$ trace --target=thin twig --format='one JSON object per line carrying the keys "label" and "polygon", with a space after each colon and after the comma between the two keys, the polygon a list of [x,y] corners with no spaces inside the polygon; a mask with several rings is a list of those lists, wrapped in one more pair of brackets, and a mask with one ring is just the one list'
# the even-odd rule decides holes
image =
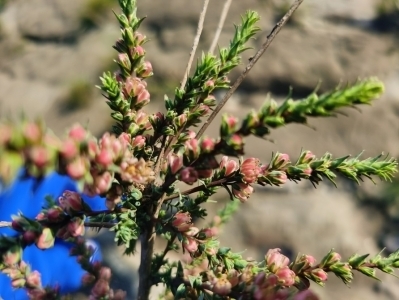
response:
{"label": "thin twig", "polygon": [[239,86],[262,55],[263,55],[274,39],[292,15],[304,0],[296,0],[291,6],[288,11],[274,27],[267,37],[261,48],[257,52],[250,61],[244,70],[231,87],[222,100],[216,107],[208,119],[203,125],[197,134],[196,139],[200,138],[205,131],[219,112]]}
{"label": "thin twig", "polygon": [[202,32],[204,20],[209,2],[209,0],[204,0],[204,2],[202,10],[199,19],[197,28],[197,32],[193,43],[192,49],[190,53],[190,57],[185,71],[183,79],[180,86],[181,91],[185,86],[191,67],[199,41]]}
{"label": "thin twig", "polygon": [[216,32],[215,30],[215,35],[210,47],[209,52],[209,53],[213,54],[217,44],[224,25],[225,20],[231,4],[232,0],[226,0],[222,10],[219,23]]}
{"label": "thin twig", "polygon": [[2,221],[0,221],[0,228],[9,227],[13,226],[12,225],[12,222]]}

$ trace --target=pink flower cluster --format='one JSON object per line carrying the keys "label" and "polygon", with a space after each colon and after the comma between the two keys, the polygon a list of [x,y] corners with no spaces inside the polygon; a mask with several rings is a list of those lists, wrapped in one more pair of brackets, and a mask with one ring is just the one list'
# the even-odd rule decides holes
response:
{"label": "pink flower cluster", "polygon": [[198,246],[201,241],[200,238],[208,239],[213,237],[218,231],[214,228],[207,228],[200,230],[193,225],[191,215],[187,212],[177,212],[172,220],[171,225],[179,232],[183,235],[183,239],[182,244],[185,250],[192,254],[198,250]]}
{"label": "pink flower cluster", "polygon": [[42,288],[41,275],[38,271],[31,271],[30,267],[23,260],[15,264],[7,266],[2,271],[3,273],[8,275],[11,280],[11,284],[13,288],[25,288],[27,292],[29,299],[41,300],[50,299],[55,299],[59,292],[59,287],[57,286],[51,289],[47,287],[46,288]]}

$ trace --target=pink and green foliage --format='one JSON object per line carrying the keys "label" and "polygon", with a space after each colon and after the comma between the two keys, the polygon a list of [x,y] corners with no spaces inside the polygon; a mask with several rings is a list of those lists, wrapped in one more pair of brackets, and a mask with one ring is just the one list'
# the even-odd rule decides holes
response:
{"label": "pink and green foliage", "polygon": [[[62,299],[58,287],[42,287],[40,274],[21,261],[22,250],[28,245],[34,244],[42,250],[53,246],[56,237],[76,243],[71,253],[87,272],[81,283],[92,286],[90,299],[125,299],[125,292],[112,290],[110,286],[111,270],[97,262],[90,262],[91,249],[85,245],[83,236],[86,227],[108,228],[115,233],[115,244],[125,247],[125,254],[135,254],[137,241],[141,241],[141,258],[138,299],[148,299],[151,286],[163,283],[166,288],[165,297],[171,296],[178,299],[317,299],[309,289],[311,281],[323,286],[332,273],[348,285],[352,281],[355,271],[376,279],[376,269],[392,275],[399,266],[399,250],[386,257],[355,254],[345,261],[338,253],[331,251],[318,261],[313,256],[300,254],[292,262],[277,249],[270,249],[261,262],[248,261],[227,247],[221,246],[218,240],[218,230],[243,203],[249,201],[256,186],[281,186],[290,181],[309,181],[315,186],[326,180],[333,182],[337,174],[359,183],[364,177],[390,180],[397,170],[397,160],[380,155],[365,159],[347,156],[335,158],[329,152],[318,158],[309,150],[303,150],[295,162],[285,153],[274,153],[268,162],[265,157],[243,157],[245,153],[245,137],[252,135],[261,138],[266,136],[273,130],[291,123],[305,124],[308,117],[329,117],[339,108],[371,103],[382,94],[384,87],[377,79],[368,79],[319,95],[315,92],[304,99],[295,102],[289,95],[281,105],[270,99],[261,107],[248,113],[242,121],[231,115],[223,115],[218,138],[211,138],[194,131],[218,106],[214,93],[221,89],[230,89],[229,73],[241,63],[240,54],[248,49],[247,42],[258,33],[259,14],[250,10],[243,16],[228,47],[220,48],[217,55],[206,53],[199,59],[195,71],[171,97],[165,96],[166,113],[149,113],[145,109],[152,96],[145,80],[153,74],[152,64],[146,58],[146,36],[138,31],[143,19],[136,17],[136,0],[118,0],[122,11],[116,15],[121,29],[121,36],[114,45],[119,69],[116,73],[104,72],[100,87],[115,121],[112,131],[97,139],[80,125],[73,125],[63,138],[56,137],[40,122],[23,121],[17,124],[5,121],[0,123],[0,176],[6,182],[12,181],[22,166],[31,176],[42,176],[54,171],[68,175],[78,182],[81,191],[89,195],[100,195],[104,197],[108,211],[91,211],[77,192],[65,191],[59,199],[52,201],[33,220],[22,215],[15,216],[9,226],[20,234],[15,237],[0,237],[1,271],[11,276],[13,288],[25,288],[32,299]],[[207,211],[202,207],[219,188],[223,188],[231,200],[207,228],[197,228],[192,220],[207,217]],[[189,254],[192,262],[170,261],[164,257],[171,250]],[[163,252],[154,254],[155,237],[165,239],[167,244]],[[179,181],[192,186],[184,190],[179,189]],[[303,1],[295,1],[296,8]]]}

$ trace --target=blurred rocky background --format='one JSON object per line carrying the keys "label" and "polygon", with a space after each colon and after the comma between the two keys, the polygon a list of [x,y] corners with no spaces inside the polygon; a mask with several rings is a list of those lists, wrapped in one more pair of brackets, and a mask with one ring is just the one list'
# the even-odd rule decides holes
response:
{"label": "blurred rocky background", "polygon": [[[336,118],[310,120],[308,127],[291,125],[273,132],[269,141],[248,139],[248,156],[256,156],[267,162],[273,151],[287,152],[295,159],[303,148],[320,155],[329,150],[334,156],[355,155],[364,150],[363,157],[375,156],[383,152],[399,157],[399,0],[305,0],[296,15],[282,31],[223,111],[241,116],[262,104],[268,92],[277,100],[282,100],[293,86],[293,97],[300,98],[311,93],[320,82],[320,92],[369,76],[376,76],[386,84],[386,93],[370,107],[362,107],[360,111],[348,109]],[[118,27],[110,9],[117,9],[116,0],[0,0],[0,117],[18,118],[21,114],[33,118],[43,118],[55,132],[61,133],[74,122],[80,122],[99,135],[112,125],[106,104],[99,91],[94,86],[103,71],[115,69],[113,43],[118,36]],[[399,188],[397,183],[388,186],[377,181],[377,186],[367,180],[359,186],[339,179],[338,189],[327,183],[321,184],[316,190],[308,183],[288,184],[282,188],[259,188],[249,202],[241,206],[239,212],[224,229],[221,239],[225,246],[231,246],[234,251],[245,251],[243,255],[260,260],[269,248],[282,248],[285,254],[295,256],[297,252],[312,254],[320,258],[333,247],[346,258],[354,252],[375,254],[386,246],[388,253],[399,247]],[[152,103],[149,110],[163,109],[163,94],[171,94],[181,79],[189,55],[202,0],[138,0],[139,16],[148,16],[140,30],[152,40],[146,45],[147,57],[153,64],[155,76],[148,80]],[[350,288],[331,277],[326,288],[312,287],[321,299],[399,299],[399,279],[381,275],[382,284],[359,274]],[[257,10],[262,17],[261,24],[263,31],[251,44],[256,50],[277,21],[284,13],[292,1],[278,0],[233,0],[219,45],[226,46],[233,33],[233,25],[247,9]],[[129,299],[133,299],[136,281],[137,258],[121,258],[122,249],[116,250],[112,245],[112,235],[101,233],[100,238],[107,261],[115,271],[115,285],[129,291]],[[200,47],[204,52],[209,48],[224,1],[211,0]],[[208,206],[212,214],[222,207],[229,196],[221,192],[216,199],[220,202]],[[208,130],[208,135],[217,135],[217,123]],[[245,64],[231,75],[233,81]],[[255,50],[251,50],[244,57],[244,64]]]}

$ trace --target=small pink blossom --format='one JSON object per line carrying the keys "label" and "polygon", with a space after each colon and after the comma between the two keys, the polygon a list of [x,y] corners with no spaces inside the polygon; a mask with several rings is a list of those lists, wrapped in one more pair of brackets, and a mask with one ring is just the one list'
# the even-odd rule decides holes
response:
{"label": "small pink blossom", "polygon": [[50,161],[51,157],[50,151],[44,146],[35,146],[31,148],[29,152],[29,156],[32,161],[38,168],[42,168],[46,166],[46,164]]}
{"label": "small pink blossom", "polygon": [[233,190],[232,188],[233,195],[237,198],[243,203],[247,201],[249,197],[253,192],[253,188],[251,185],[243,183],[239,183],[234,185],[233,186]]}
{"label": "small pink blossom", "polygon": [[194,238],[188,237],[187,238],[183,240],[182,244],[185,250],[186,250],[190,253],[195,253],[198,249],[198,243]]}
{"label": "small pink blossom", "polygon": [[84,224],[84,220],[78,217],[75,217],[71,219],[71,220],[67,225],[67,229],[71,236],[74,237],[82,236],[84,234],[85,230]]}
{"label": "small pink blossom", "polygon": [[27,123],[23,128],[23,134],[25,138],[29,141],[34,143],[39,141],[42,135],[42,132],[40,126],[36,123]]}
{"label": "small pink blossom", "polygon": [[218,233],[218,228],[216,227],[209,227],[211,228],[207,228],[200,230],[202,231],[200,232],[204,234],[206,238],[210,238],[216,236]]}
{"label": "small pink blossom", "polygon": [[168,162],[170,169],[171,174],[174,175],[178,172],[180,171],[180,170],[183,166],[183,157],[180,155],[174,153],[170,153],[168,157]]}
{"label": "small pink blossom", "polygon": [[179,178],[182,181],[190,185],[194,183],[198,180],[198,174],[196,170],[192,167],[186,167],[180,171]]}
{"label": "small pink blossom", "polygon": [[137,135],[139,136],[136,136],[133,140],[131,144],[133,148],[138,150],[143,149],[146,143],[146,138],[143,136],[141,135]]}
{"label": "small pink blossom", "polygon": [[109,282],[105,280],[101,279],[98,279],[91,291],[91,296],[95,297],[92,299],[98,299],[107,296],[110,290]]}
{"label": "small pink blossom", "polygon": [[326,282],[328,278],[328,275],[323,269],[319,268],[318,268],[311,271],[312,277],[313,277],[319,282]]}
{"label": "small pink blossom", "polygon": [[283,285],[288,287],[293,285],[295,284],[295,280],[296,274],[287,266],[286,266],[278,269],[275,273],[276,277],[277,276],[279,283]]}
{"label": "small pink blossom", "polygon": [[199,143],[197,139],[193,138],[194,139],[190,139],[185,142],[185,151],[186,155],[190,157],[192,159],[198,158],[200,152]]}
{"label": "small pink blossom", "polygon": [[85,175],[87,171],[87,167],[88,161],[84,160],[86,159],[82,157],[77,157],[72,161],[67,164],[66,169],[68,175],[73,179],[77,180],[81,179]]}
{"label": "small pink blossom", "polygon": [[273,161],[273,168],[281,169],[288,165],[290,163],[290,159],[288,154],[277,153]]}
{"label": "small pink blossom", "polygon": [[185,230],[184,235],[188,237],[192,237],[198,234],[199,233],[199,229],[196,227],[193,226],[191,227],[186,231]]}
{"label": "small pink blossom", "polygon": [[179,232],[184,232],[188,230],[189,230],[192,225],[191,220],[192,220],[190,214],[187,212],[177,212],[174,217],[174,218],[172,222],[172,226],[176,228]]}
{"label": "small pink blossom", "polygon": [[316,157],[311,151],[306,151],[302,153],[301,158],[302,156],[301,163],[309,163],[313,161]]}
{"label": "small pink blossom", "polygon": [[231,282],[228,280],[226,275],[224,273],[222,276],[215,278],[212,289],[212,291],[216,294],[220,296],[226,296],[231,292],[232,286]]}
{"label": "small pink blossom", "polygon": [[40,288],[41,286],[41,274],[37,271],[36,270],[30,273],[30,274],[26,276],[26,284],[31,288]]}
{"label": "small pink blossom", "polygon": [[214,140],[212,138],[208,137],[204,137],[201,141],[200,144],[201,152],[204,153],[210,153],[214,150],[215,144]]}
{"label": "small pink blossom", "polygon": [[80,125],[78,124],[74,124],[70,130],[69,128],[69,131],[68,136],[74,140],[78,142],[80,142],[86,139],[87,133],[87,131]]}
{"label": "small pink blossom", "polygon": [[275,273],[278,269],[286,267],[289,263],[289,258],[284,255],[280,253],[281,249],[277,248],[273,249],[269,249],[265,256],[265,260],[268,267],[271,272]]}
{"label": "small pink blossom", "polygon": [[248,184],[256,182],[259,175],[261,171],[259,159],[254,158],[252,157],[253,158],[248,158],[241,164],[240,168],[240,172],[243,177],[243,181]]}
{"label": "small pink blossom", "polygon": [[44,250],[42,249],[47,249],[53,247],[55,239],[51,229],[46,227],[44,227],[40,235],[37,239],[35,243],[38,248]]}
{"label": "small pink blossom", "polygon": [[71,159],[75,157],[79,153],[79,149],[77,143],[72,138],[68,138],[62,143],[60,151],[62,155],[65,159]]}
{"label": "small pink blossom", "polygon": [[227,177],[232,174],[236,171],[238,170],[238,164],[236,161],[232,160],[230,160],[228,156],[223,156],[220,163],[220,169],[224,170],[224,176]]}
{"label": "small pink blossom", "polygon": [[61,208],[63,208],[66,212],[70,214],[74,212],[78,212],[82,210],[83,209],[83,205],[81,196],[77,192],[71,191],[66,190],[58,200],[60,204]]}
{"label": "small pink blossom", "polygon": [[138,76],[142,78],[146,78],[149,77],[153,75],[153,69],[152,64],[148,61],[146,61],[139,67]]}

